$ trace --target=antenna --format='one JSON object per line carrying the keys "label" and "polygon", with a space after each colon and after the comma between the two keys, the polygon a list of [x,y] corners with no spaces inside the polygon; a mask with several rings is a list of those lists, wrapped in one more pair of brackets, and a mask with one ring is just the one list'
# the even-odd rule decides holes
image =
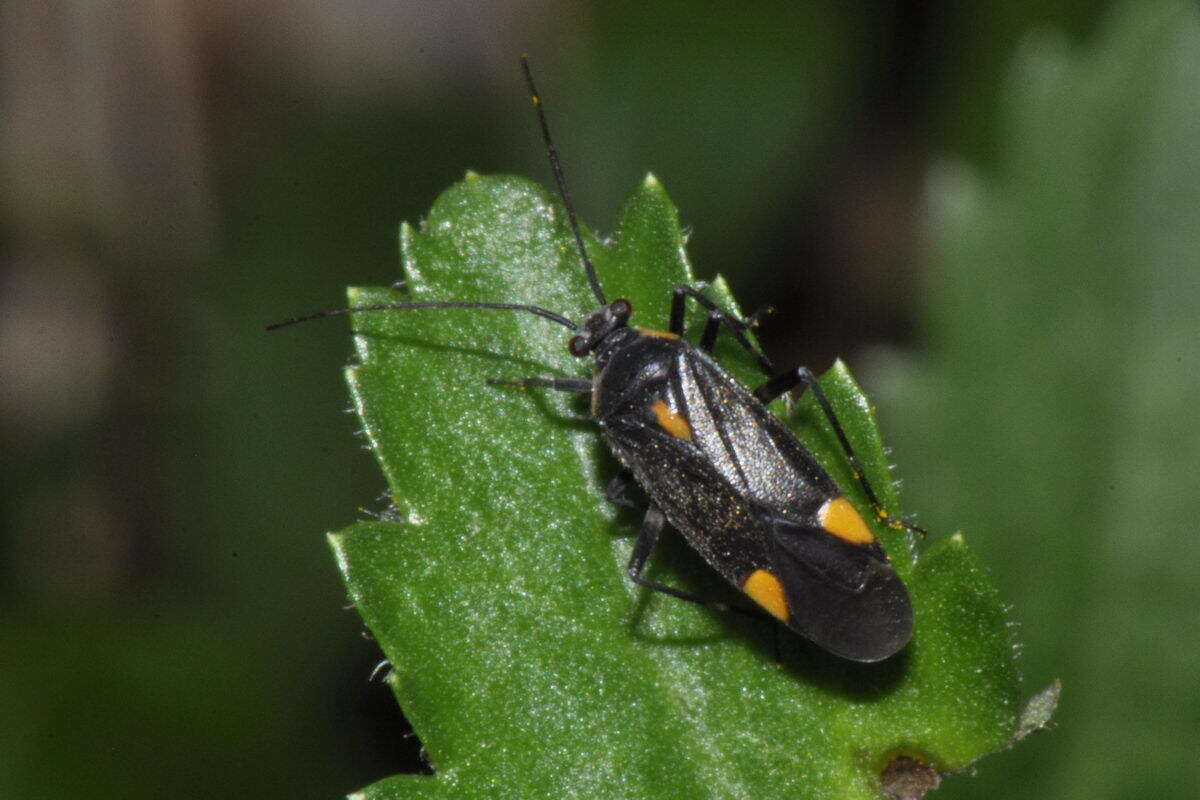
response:
{"label": "antenna", "polygon": [[609,305],[596,276],[595,269],[588,256],[556,148],[553,142],[546,119],[543,104],[534,82],[529,64],[527,55],[522,55],[520,61],[530,95],[530,99],[535,108],[550,164],[575,238],[591,289],[602,306]]}
{"label": "antenna", "polygon": [[566,317],[541,307],[522,304],[460,301],[424,301],[420,302],[402,302],[336,309],[318,312],[293,318],[269,325],[265,329],[271,331],[283,327],[316,319],[370,311],[451,308],[466,308],[526,311],[551,320],[572,330],[578,330],[578,326]]}
{"label": "antenna", "polygon": [[[579,325],[565,316],[538,306],[512,303],[460,301],[424,301],[420,302],[398,302],[327,310],[296,317],[266,326],[267,331],[317,319],[370,311],[457,308],[524,311],[548,319],[573,331],[579,331]],[[551,166],[581,257],[591,289],[603,307],[609,305],[596,277],[594,266],[589,259],[555,146],[552,140],[541,101],[533,80],[527,57],[522,55],[521,64],[530,94],[531,101],[535,107]]]}

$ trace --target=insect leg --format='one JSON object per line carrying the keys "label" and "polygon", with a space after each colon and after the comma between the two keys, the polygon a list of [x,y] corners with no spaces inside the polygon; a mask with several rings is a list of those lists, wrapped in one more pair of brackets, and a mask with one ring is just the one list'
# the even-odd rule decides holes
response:
{"label": "insect leg", "polygon": [[772,619],[756,608],[745,608],[707,599],[648,579],[642,576],[644,566],[660,535],[665,522],[665,517],[656,505],[650,504],[643,522],[641,531],[635,543],[627,568],[629,578],[638,585],[651,590],[666,594],[681,600],[719,611],[731,611],[757,619]]}
{"label": "insect leg", "polygon": [[641,573],[650,554],[658,540],[666,519],[657,505],[651,504],[647,510],[640,533],[634,545],[627,569],[630,579],[640,586],[672,596],[685,601],[726,611],[729,607],[723,603],[711,602],[697,596],[643,577]]}
{"label": "insect leg", "polygon": [[698,345],[700,349],[708,353],[711,353],[715,345],[722,320],[722,315],[718,312],[710,312],[709,314]]}
{"label": "insect leg", "polygon": [[806,367],[802,366],[773,377],[754,390],[754,395],[766,405],[783,394],[799,386],[810,389],[823,413],[828,420],[852,468],[855,477],[863,489],[879,520],[891,527],[905,529],[921,536],[925,535],[924,529],[890,515],[880,502],[869,481],[833,409],[814,374]]}
{"label": "insect leg", "polygon": [[[703,351],[711,353],[715,345],[721,325],[731,321],[738,322],[719,311],[709,311],[706,323],[697,346]],[[752,327],[759,317],[771,312],[771,308],[767,307],[756,311],[740,324],[745,328]],[[755,350],[750,351],[757,358],[759,354]],[[766,373],[772,376],[774,370]]]}
{"label": "insect leg", "polygon": [[605,491],[605,499],[614,504],[625,508],[639,509],[643,507],[627,497],[625,493],[633,481],[629,472],[621,472],[614,476],[607,485]]}
{"label": "insect leg", "polygon": [[750,319],[750,323],[727,314],[698,290],[688,285],[680,285],[673,290],[669,331],[681,336],[684,330],[686,298],[690,298],[710,312],[710,325],[712,317],[716,315],[738,342],[755,360],[761,370],[768,375],[774,375],[776,370],[770,360],[754,345],[749,341],[744,332],[763,312],[755,313]]}
{"label": "insect leg", "polygon": [[642,576],[644,566],[660,535],[666,519],[660,509],[652,503],[648,508],[638,537],[634,545],[627,569],[630,579],[639,586],[671,596],[681,600],[719,611],[732,611],[748,617],[773,622],[773,618],[756,608],[746,608],[721,602],[708,600],[699,596],[650,580]]}
{"label": "insect leg", "polygon": [[505,386],[523,389],[528,388],[545,388],[558,391],[589,395],[592,391],[592,381],[587,379],[559,378],[530,377],[518,379],[488,379],[487,384],[495,386]]}

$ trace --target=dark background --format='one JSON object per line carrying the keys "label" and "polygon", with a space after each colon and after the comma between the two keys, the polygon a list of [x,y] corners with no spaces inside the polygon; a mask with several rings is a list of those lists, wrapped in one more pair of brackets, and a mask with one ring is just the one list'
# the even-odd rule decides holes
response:
{"label": "dark background", "polygon": [[938,797],[1190,797],[1200,777],[1195,509],[1198,369],[1200,231],[1200,16],[1186,3],[979,2],[695,4],[691,3],[174,2],[8,3],[0,11],[0,521],[0,792],[6,797],[335,797],[416,763],[416,748],[385,686],[367,679],[379,657],[347,602],[322,535],[377,507],[383,481],[361,444],[339,373],[351,348],[338,323],[266,336],[264,323],[343,302],[345,284],[386,284],[398,278],[397,223],[419,217],[467,169],[550,178],[516,63],[523,51],[533,60],[583,219],[606,232],[624,195],[653,170],[679,205],[699,275],[726,274],[746,307],[777,306],[761,335],[776,359],[825,369],[838,354],[849,361],[875,401],[906,486],[906,507],[938,537],[962,528],[1014,610],[1029,693],[1060,676],[1065,685],[1058,730],[981,763],[978,778],[951,778]]}

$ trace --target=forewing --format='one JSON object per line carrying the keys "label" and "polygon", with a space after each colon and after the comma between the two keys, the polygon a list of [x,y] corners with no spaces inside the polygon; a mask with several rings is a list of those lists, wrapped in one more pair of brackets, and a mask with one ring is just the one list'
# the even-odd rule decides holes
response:
{"label": "forewing", "polygon": [[679,357],[671,382],[677,405],[684,409],[694,433],[694,441],[705,457],[726,480],[749,498],[784,518],[798,522],[809,519],[817,507],[829,497],[840,493],[835,483],[806,450],[801,447],[791,432],[745,388],[702,351],[690,350]]}
{"label": "forewing", "polygon": [[710,565],[740,589],[743,576],[768,563],[770,558],[767,548],[771,538],[771,523],[700,454],[693,441],[672,436],[644,419],[644,415],[631,413],[612,416],[606,420],[603,429],[613,450],[675,529],[679,531]]}
{"label": "forewing", "polygon": [[780,521],[774,526],[770,554],[772,572],[783,585],[788,607],[788,626],[837,655],[858,661],[871,662],[887,658],[902,649],[911,637],[913,629],[913,611],[908,593],[899,577],[878,549],[844,543],[818,527]]}

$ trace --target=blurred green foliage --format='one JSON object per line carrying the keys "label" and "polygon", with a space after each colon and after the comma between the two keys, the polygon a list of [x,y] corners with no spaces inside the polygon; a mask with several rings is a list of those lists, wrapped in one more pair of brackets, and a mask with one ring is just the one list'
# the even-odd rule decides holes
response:
{"label": "blurred green foliage", "polygon": [[935,170],[929,186],[934,253],[924,317],[928,347],[894,397],[878,400],[909,480],[907,498],[934,530],[964,527],[1017,611],[1027,675],[1062,677],[1064,691],[1054,736],[1007,756],[1007,769],[983,767],[974,793],[1012,796],[1014,781],[1036,779],[1041,797],[1187,796],[1200,778],[1195,742],[1200,700],[1192,674],[1200,660],[1195,509],[1195,463],[1200,450],[1200,418],[1189,410],[1200,382],[1200,19],[1181,7],[1144,4],[1110,15],[1085,48],[1045,32],[1024,41],[1006,83],[999,165],[989,174],[950,162]]}
{"label": "blurred green foliage", "polygon": [[[584,217],[601,224],[647,169],[662,176],[694,231],[688,250],[704,277],[720,267],[748,304],[781,300],[779,265],[813,202],[846,189],[826,167],[867,131],[860,123],[888,115],[929,186],[930,263],[911,313],[921,334],[867,359],[860,340],[833,343],[864,381],[906,480],[905,503],[938,537],[963,528],[1021,624],[1027,691],[1064,678],[1057,731],[985,761],[976,778],[951,777],[936,796],[1190,798],[1199,777],[1192,739],[1200,711],[1191,665],[1200,662],[1192,512],[1200,428],[1184,404],[1200,389],[1196,352],[1200,123],[1196,87],[1200,25],[1192,3],[1156,1],[1110,5],[1075,2],[848,7],[843,4],[766,4],[708,10],[691,4],[596,4],[581,36],[559,41],[532,24],[526,45],[540,74]],[[262,324],[339,302],[345,285],[394,280],[396,222],[417,217],[466,168],[547,177],[516,69],[492,88],[476,72],[362,101],[236,73],[240,48],[258,44],[215,36],[203,106],[212,116],[211,175],[217,218],[204,264],[127,264],[111,251],[119,330],[136,332],[101,424],[4,442],[0,676],[0,782],[6,797],[334,796],[393,772],[403,742],[387,688],[365,682],[377,652],[362,639],[319,533],[340,528],[383,487],[369,456],[357,450],[339,371],[347,359],[345,329],[334,324],[265,337]],[[71,593],[55,580],[82,557],[50,532],[87,527],[63,508],[66,490],[112,461],[122,468],[96,488],[136,521],[129,580],[117,591]],[[815,319],[827,309],[866,327],[871,322],[842,279],[811,264],[793,283],[831,287],[800,298]],[[448,34],[432,26],[414,61],[447,51]],[[812,359],[829,356],[778,339],[772,346]],[[142,153],[126,153],[114,171],[143,169]],[[16,230],[16,199],[0,229]]]}

